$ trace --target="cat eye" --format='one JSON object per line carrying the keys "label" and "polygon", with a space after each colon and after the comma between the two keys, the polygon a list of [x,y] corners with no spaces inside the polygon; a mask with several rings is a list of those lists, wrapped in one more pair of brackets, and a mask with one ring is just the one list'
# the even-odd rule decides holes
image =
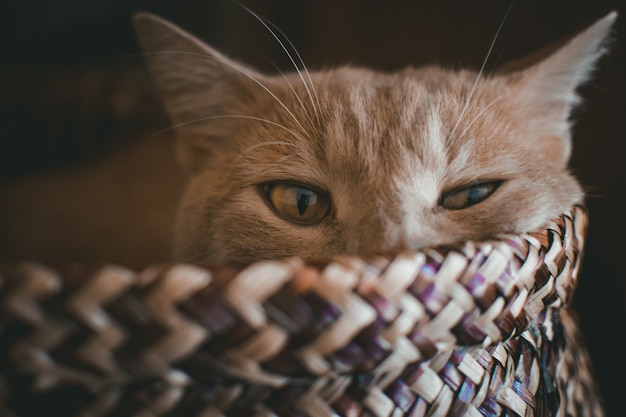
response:
{"label": "cat eye", "polygon": [[486,182],[473,184],[462,188],[456,189],[443,195],[440,201],[439,205],[449,210],[461,210],[479,203],[486,199],[493,194],[502,182],[500,181],[493,181],[491,182]]}
{"label": "cat eye", "polygon": [[319,223],[330,213],[330,200],[328,194],[311,188],[296,184],[284,183],[270,183],[263,186],[264,193],[269,204],[279,216],[290,222],[305,225],[311,225]]}

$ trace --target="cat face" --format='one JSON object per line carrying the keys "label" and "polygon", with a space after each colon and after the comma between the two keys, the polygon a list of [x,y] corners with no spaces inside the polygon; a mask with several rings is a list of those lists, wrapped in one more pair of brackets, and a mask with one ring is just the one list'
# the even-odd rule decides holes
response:
{"label": "cat face", "polygon": [[282,76],[265,76],[227,58],[171,24],[155,16],[140,13],[135,20],[142,46],[180,136],[179,159],[191,176],[179,210],[175,241],[178,259],[203,264],[245,262],[290,256],[319,260],[343,253],[361,255],[389,252],[534,230],[583,198],[581,188],[566,169],[570,151],[569,114],[576,101],[575,89],[586,79],[603,51],[602,45],[615,18],[613,13],[586,30],[545,60],[522,71],[487,78],[472,71],[450,71],[435,67],[407,69],[391,74],[350,67]]}

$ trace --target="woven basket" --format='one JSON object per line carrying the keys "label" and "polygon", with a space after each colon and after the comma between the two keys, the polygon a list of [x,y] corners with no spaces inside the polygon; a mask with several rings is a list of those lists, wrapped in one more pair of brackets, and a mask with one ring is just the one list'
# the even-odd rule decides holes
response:
{"label": "woven basket", "polygon": [[138,273],[119,267],[50,269],[32,263],[4,268],[1,273],[0,370],[0,415],[15,416],[314,416],[603,416],[601,402],[581,338],[568,310],[580,265],[586,220],[585,210],[577,205],[541,231],[519,236],[503,236],[497,240],[373,259],[339,258],[328,264],[306,264],[296,259],[257,263],[245,268],[224,267],[209,271],[187,265],[155,266]]}

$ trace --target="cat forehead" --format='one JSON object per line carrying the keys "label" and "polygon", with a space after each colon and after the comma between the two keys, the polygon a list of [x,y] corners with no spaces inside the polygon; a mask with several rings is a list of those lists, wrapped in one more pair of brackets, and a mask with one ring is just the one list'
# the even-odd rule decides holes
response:
{"label": "cat forehead", "polygon": [[[460,123],[456,140],[451,135],[468,97],[464,90],[470,91],[475,80],[476,73],[451,73],[446,77],[441,74],[442,70],[418,70],[408,69],[397,73],[385,74],[359,69],[345,68],[312,75],[314,90],[307,92],[298,76],[280,80],[284,83],[280,96],[290,111],[272,101],[273,113],[263,115],[290,129],[277,128],[273,133],[277,135],[268,137],[272,132],[256,130],[260,144],[269,140],[290,142],[291,146],[257,148],[255,158],[262,152],[267,174],[324,187],[332,184],[347,183],[356,192],[365,188],[386,193],[394,190],[383,190],[397,184],[420,183],[427,199],[437,198],[441,187],[447,185],[447,178],[463,181],[465,177],[472,178],[479,175],[473,168],[493,167],[492,155],[481,150],[481,141],[470,140],[471,135],[457,140],[466,124]],[[492,90],[479,84],[473,104],[467,111],[468,116],[475,117],[474,106],[482,106],[493,94]],[[427,189],[423,187],[428,183],[434,185]],[[495,130],[491,125],[489,134]]]}
{"label": "cat forehead", "polygon": [[436,117],[443,128],[451,131],[461,126],[478,109],[482,111],[494,104],[494,100],[504,97],[509,89],[507,82],[500,79],[492,80],[482,80],[472,71],[450,71],[435,67],[429,67],[417,69],[410,68],[393,73],[384,73],[349,67],[313,74],[313,81],[310,89],[296,77],[289,80],[285,95],[288,101],[293,101],[293,93],[298,95],[299,106],[293,103],[298,113],[303,109],[306,118],[317,117],[322,124],[343,124],[344,130],[356,132],[360,138],[369,137],[381,139],[386,136],[397,135],[396,139],[420,137],[419,130],[428,127]]}
{"label": "cat forehead", "polygon": [[[400,164],[400,157],[407,155],[418,158],[425,165],[434,164],[440,167],[444,162],[442,158],[454,159],[458,154],[467,158],[469,146],[481,146],[481,141],[469,141],[476,134],[467,127],[481,128],[477,115],[488,121],[488,131],[479,133],[483,143],[488,137],[498,133],[497,124],[507,125],[508,115],[497,120],[486,110],[498,113],[497,108],[487,109],[499,98],[504,96],[508,88],[506,83],[491,80],[475,83],[477,74],[467,71],[454,72],[432,67],[421,69],[409,69],[389,74],[354,68],[342,68],[313,75],[313,88],[306,92],[297,78],[291,79],[286,94],[289,98],[296,90],[299,95],[299,103],[291,103],[297,116],[305,126],[307,120],[315,119],[319,122],[309,130],[314,133],[311,145],[319,147],[316,152],[345,165],[348,158],[360,164],[382,157],[381,163]],[[285,117],[284,121],[294,124],[293,117]]]}

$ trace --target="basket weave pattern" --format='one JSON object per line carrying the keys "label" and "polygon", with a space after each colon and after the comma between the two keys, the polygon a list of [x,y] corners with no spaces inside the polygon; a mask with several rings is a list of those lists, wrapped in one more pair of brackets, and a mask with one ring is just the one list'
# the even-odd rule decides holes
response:
{"label": "basket weave pattern", "polygon": [[33,416],[303,416],[603,416],[600,399],[575,322],[567,309],[576,283],[587,221],[585,210],[577,206],[543,230],[522,236],[504,236],[497,240],[372,259],[338,258],[330,264],[307,264],[296,259],[254,264],[245,268],[223,267],[209,271],[188,265],[155,266],[138,273],[113,265],[92,269],[76,267],[56,271],[31,263],[3,268],[0,277],[0,415]]}

